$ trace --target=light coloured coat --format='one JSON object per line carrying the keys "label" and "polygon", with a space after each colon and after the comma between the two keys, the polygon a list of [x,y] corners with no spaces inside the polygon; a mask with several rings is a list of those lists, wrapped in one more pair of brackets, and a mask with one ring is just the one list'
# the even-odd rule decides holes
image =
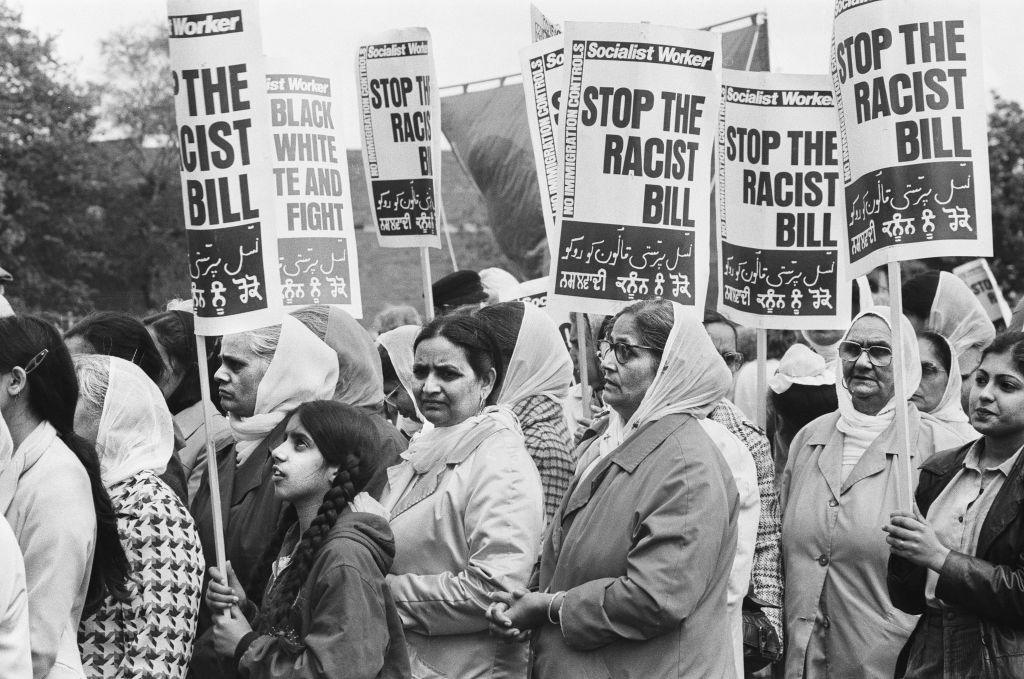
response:
{"label": "light coloured coat", "polygon": [[51,425],[43,422],[20,445],[31,451],[26,457],[12,501],[4,513],[16,536],[24,557],[28,595],[33,673],[35,679],[84,678],[77,641],[77,632],[88,588],[96,539],[96,519],[89,477],[81,462],[59,438]]}
{"label": "light coloured coat", "polygon": [[[403,622],[414,677],[448,677],[460,679],[526,677],[526,647],[522,644],[509,644],[489,634],[485,615],[491,592],[525,587],[538,554],[543,524],[543,496],[540,477],[517,429],[491,417],[470,430],[453,448],[427,466],[408,460],[388,471],[393,481],[403,465],[413,465],[414,476],[391,511],[391,528],[394,533],[397,552],[387,579]],[[385,490],[385,505],[393,489]]]}
{"label": "light coloured coat", "polygon": [[[786,677],[892,677],[899,653],[918,619],[893,607],[885,583],[890,550],[881,529],[891,513],[907,502],[906,461],[898,448],[895,424],[889,426],[869,445],[846,479],[842,480],[843,434],[837,430],[838,411],[812,421],[794,437],[780,486],[783,505],[783,554],[785,574]],[[931,430],[922,426],[917,409],[909,405],[911,449],[927,453],[933,450]],[[911,459],[915,487],[920,459]]]}

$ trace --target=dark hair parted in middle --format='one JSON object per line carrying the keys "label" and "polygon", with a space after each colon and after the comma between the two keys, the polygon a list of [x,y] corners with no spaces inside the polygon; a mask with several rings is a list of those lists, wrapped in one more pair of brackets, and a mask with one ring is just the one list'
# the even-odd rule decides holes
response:
{"label": "dark hair parted in middle", "polygon": [[421,330],[414,343],[414,350],[425,340],[439,337],[445,339],[462,350],[468,363],[478,378],[487,374],[491,369],[495,370],[496,376],[494,385],[486,401],[486,405],[493,405],[496,401],[504,375],[502,356],[496,340],[484,321],[475,316],[445,316],[434,319]]}
{"label": "dark hair parted in middle", "polygon": [[[357,407],[335,401],[321,400],[302,403],[286,419],[297,418],[312,438],[326,465],[337,465],[339,469],[323,499],[316,516],[296,546],[292,560],[266,594],[254,628],[260,633],[273,633],[287,624],[288,612],[308,575],[318,552],[341,513],[358,493],[366,487],[377,468],[376,459],[381,454],[377,447],[376,428],[367,414]],[[274,562],[278,557],[287,532],[297,521],[297,513],[290,504],[282,516],[276,535],[267,548],[253,575],[251,590],[255,600],[264,593]]]}
{"label": "dark hair parted in middle", "polygon": [[927,341],[937,355],[941,363],[941,367],[948,373],[950,371],[952,358],[950,346],[946,340],[939,334],[929,331],[924,331],[919,334],[919,338]]}
{"label": "dark hair parted in middle", "polygon": [[659,353],[664,350],[675,321],[673,308],[670,302],[661,298],[640,301],[627,307],[616,314],[613,323],[622,317],[628,316],[632,317],[642,345],[656,349]]}

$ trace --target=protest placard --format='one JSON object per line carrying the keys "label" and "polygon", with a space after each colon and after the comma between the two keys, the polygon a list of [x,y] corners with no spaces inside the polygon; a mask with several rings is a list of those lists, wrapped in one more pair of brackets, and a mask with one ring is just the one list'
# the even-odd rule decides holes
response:
{"label": "protest placard", "polygon": [[372,215],[378,231],[378,242],[383,247],[440,247],[439,229],[442,212],[440,192],[441,155],[440,136],[434,126],[440,126],[440,107],[430,35],[425,27],[390,30],[366,41],[359,47],[357,59],[357,80],[359,91],[364,166]]}
{"label": "protest placard", "polygon": [[562,97],[564,53],[562,36],[556,36],[533,44],[520,51],[527,116],[533,148],[538,184],[540,191],[546,238],[553,258],[556,241],[555,226],[561,200],[561,154],[559,130],[559,113]]}
{"label": "protest placard", "polygon": [[721,82],[721,35],[714,33],[648,24],[568,23],[565,32],[566,65],[563,92],[563,152],[562,203],[556,228],[558,244],[552,264],[553,303],[580,312],[610,314],[638,299],[661,297],[703,312],[710,250],[710,207],[711,173]]}
{"label": "protest placard", "polygon": [[986,116],[987,97],[983,81],[979,8],[975,0],[873,0],[836,0],[831,65],[840,123],[851,276],[864,274],[886,262],[940,256],[990,256],[992,252]]}
{"label": "protest placard", "polygon": [[845,221],[837,124],[829,76],[759,73],[725,69],[723,75],[718,154],[718,311],[734,322],[754,328],[807,329],[844,328],[849,323],[850,305],[849,284],[845,274]]}
{"label": "protest placard", "polygon": [[569,314],[548,304],[550,292],[550,277],[543,277],[521,283],[517,286],[503,290],[499,297],[500,302],[520,301],[531,304],[546,311],[548,315],[556,323],[568,349],[569,344],[570,322]]}
{"label": "protest placard", "polygon": [[282,304],[277,269],[277,239],[273,211],[273,177],[270,170],[271,158],[270,114],[264,85],[264,70],[257,5],[254,0],[172,0],[168,3],[170,60],[181,167],[183,205],[188,249],[191,295],[196,316],[196,332],[201,335],[220,335],[240,332],[280,322]]}
{"label": "protest placard", "polygon": [[992,271],[986,259],[979,258],[954,268],[953,273],[967,284],[985,309],[989,317],[996,327],[997,331],[1005,330],[1010,324],[1012,314]]}
{"label": "protest placard", "polygon": [[278,250],[283,300],[285,307],[324,303],[339,306],[356,318],[362,317],[358,266],[345,146],[339,132],[345,107],[341,100],[339,68],[325,68],[321,62],[290,57],[269,59],[266,81],[273,139],[273,161],[275,221],[278,226]]}
{"label": "protest placard", "polygon": [[541,11],[537,6],[531,3],[530,8],[532,41],[538,42],[561,34],[561,30],[557,23],[553,22],[545,15]]}

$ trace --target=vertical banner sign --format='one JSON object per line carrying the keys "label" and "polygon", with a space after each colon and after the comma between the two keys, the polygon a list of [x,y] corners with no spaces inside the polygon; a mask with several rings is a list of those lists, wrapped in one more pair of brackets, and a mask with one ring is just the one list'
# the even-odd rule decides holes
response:
{"label": "vertical banner sign", "polygon": [[718,162],[718,311],[734,322],[754,328],[819,329],[847,327],[850,313],[849,285],[845,273],[845,222],[838,128],[828,75],[789,75],[731,70],[723,70],[723,93],[720,111]]}
{"label": "vertical banner sign", "polygon": [[520,52],[527,115],[533,148],[547,241],[553,259],[556,242],[555,224],[561,201],[561,154],[559,128],[559,114],[562,97],[564,53],[562,36],[556,36],[528,46]]}
{"label": "vertical banner sign", "polygon": [[362,316],[358,268],[345,147],[338,130],[342,127],[341,115],[345,109],[340,100],[340,80],[336,69],[309,68],[309,60],[269,59],[266,79],[273,143],[273,172],[275,191],[275,222],[278,226],[278,253],[284,306],[327,304],[339,306],[358,319]]}
{"label": "vertical banner sign", "polygon": [[989,319],[993,321],[997,331],[1005,330],[1011,322],[1012,314],[992,271],[985,259],[978,258],[953,269],[953,273],[967,284],[985,309]]}
{"label": "vertical banner sign", "polygon": [[383,247],[440,247],[439,224],[442,212],[440,194],[441,153],[439,136],[434,134],[434,125],[440,125],[440,99],[435,89],[436,77],[429,31],[425,28],[409,28],[389,31],[372,38],[358,49],[357,70],[363,140],[363,158],[371,209],[378,231],[379,244]]}
{"label": "vertical banner sign", "polygon": [[537,6],[531,3],[530,7],[531,21],[531,30],[533,42],[538,42],[561,34],[561,30],[557,23],[551,21],[548,17],[543,14]]}
{"label": "vertical banner sign", "polygon": [[836,0],[833,33],[832,74],[840,120],[851,276],[864,275],[881,264],[909,259],[945,256],[992,256],[986,105],[981,59],[982,45],[979,9],[976,0]]}
{"label": "vertical banner sign", "polygon": [[281,291],[277,273],[277,241],[273,210],[273,176],[271,172],[271,140],[257,7],[255,0],[169,0],[169,48],[181,167],[182,191],[189,260],[191,295],[196,315],[196,333],[204,336],[236,333],[281,322]]}
{"label": "vertical banner sign", "polygon": [[721,36],[717,33],[645,24],[568,23],[565,31],[566,84],[563,88],[563,188],[555,255],[552,259],[553,303],[578,312],[609,314],[636,300],[660,297],[685,305],[702,314],[706,294],[710,248],[710,210],[711,172],[721,85]]}

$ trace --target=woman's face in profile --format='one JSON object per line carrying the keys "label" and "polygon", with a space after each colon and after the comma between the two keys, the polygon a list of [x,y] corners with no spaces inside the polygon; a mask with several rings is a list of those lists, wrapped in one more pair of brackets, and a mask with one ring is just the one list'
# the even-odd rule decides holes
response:
{"label": "woman's face in profile", "polygon": [[[614,348],[607,349],[601,357],[601,367],[605,382],[605,389],[603,397],[605,403],[625,418],[635,412],[654,379],[660,363],[660,355],[651,350],[635,347],[644,345],[632,315],[626,314],[617,319],[607,339],[612,347],[617,344],[633,345],[617,352]],[[616,353],[624,353],[626,360],[620,364]]]}

